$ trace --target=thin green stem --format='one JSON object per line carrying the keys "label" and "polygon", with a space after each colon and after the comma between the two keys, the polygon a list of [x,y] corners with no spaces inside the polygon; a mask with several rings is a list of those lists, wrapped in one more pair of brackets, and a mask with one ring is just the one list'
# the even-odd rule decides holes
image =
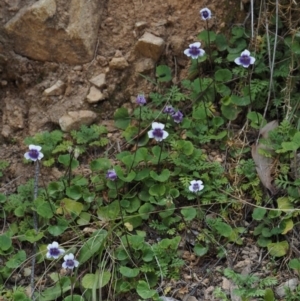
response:
{"label": "thin green stem", "polygon": [[[30,282],[31,286],[31,296],[32,300],[35,300],[34,294],[35,286],[34,275],[35,277],[35,271],[36,253],[37,247],[36,242],[34,242],[33,247],[33,252],[31,264],[31,278]],[[35,170],[34,189],[34,194],[33,199],[36,200],[38,195],[38,191],[39,171],[39,161],[35,161]],[[33,211],[33,227],[37,234],[38,231],[38,222],[37,215],[35,211]]]}

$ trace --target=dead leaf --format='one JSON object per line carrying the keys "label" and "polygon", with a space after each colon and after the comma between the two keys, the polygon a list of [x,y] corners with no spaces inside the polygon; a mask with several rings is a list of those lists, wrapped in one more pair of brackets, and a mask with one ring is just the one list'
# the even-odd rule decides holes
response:
{"label": "dead leaf", "polygon": [[[267,146],[261,143],[256,144],[258,145],[252,145],[252,157],[256,165],[256,169],[259,177],[263,185],[269,190],[272,195],[276,195],[277,191],[276,187],[272,184],[273,180],[272,175],[272,167],[274,162],[274,158],[265,157],[259,153],[259,149],[265,150],[269,150],[271,149]],[[265,139],[269,138],[268,137],[269,132],[277,127],[278,127],[278,123],[275,119],[267,124],[260,130],[259,134]]]}
{"label": "dead leaf", "polygon": [[252,152],[252,157],[256,165],[256,169],[259,177],[263,185],[270,191],[272,195],[275,195],[277,192],[276,186],[275,188],[272,183],[273,179],[271,175],[272,167],[274,162],[274,158],[269,158],[264,156],[259,153],[259,149],[266,149],[266,146],[259,143],[258,145],[252,145],[252,149],[251,154]]}
{"label": "dead leaf", "polygon": [[268,123],[261,129],[260,129],[259,133],[263,138],[267,139],[268,137],[268,133],[272,130],[273,130],[278,127],[278,121],[276,120],[274,120]]}

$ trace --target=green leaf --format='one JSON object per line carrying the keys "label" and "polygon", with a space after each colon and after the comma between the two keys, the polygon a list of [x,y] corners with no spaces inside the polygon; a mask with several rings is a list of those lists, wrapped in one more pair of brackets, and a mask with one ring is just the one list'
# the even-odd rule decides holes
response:
{"label": "green leaf", "polygon": [[223,222],[217,221],[215,225],[215,228],[219,234],[225,237],[229,237],[230,236],[232,231],[232,227],[229,225]]}
{"label": "green leaf", "polygon": [[0,236],[0,249],[4,251],[7,251],[11,246],[12,245],[12,241],[10,237],[5,234],[1,235]]}
{"label": "green leaf", "polygon": [[66,191],[66,195],[71,198],[71,199],[76,200],[80,199],[82,196],[82,191],[81,186],[75,185],[71,185],[73,186],[67,187]]}
{"label": "green leaf", "polygon": [[6,196],[4,194],[0,193],[0,203],[5,203],[6,201]]}
{"label": "green leaf", "polygon": [[167,82],[172,80],[171,71],[171,70],[168,66],[164,65],[160,65],[156,67],[156,75],[158,82]]}
{"label": "green leaf", "polygon": [[85,301],[85,300],[82,296],[75,294],[71,294],[73,295],[67,296],[67,297],[62,300],[64,301]]}
{"label": "green leaf", "polygon": [[141,218],[145,220],[149,218],[150,212],[151,214],[154,210],[155,209],[154,206],[148,203],[143,204],[141,207],[140,207],[138,212],[139,212]]}
{"label": "green leaf", "polygon": [[120,269],[120,273],[125,277],[129,278],[133,278],[137,276],[138,276],[138,275],[140,271],[138,268],[134,268],[132,269],[125,266],[121,266]]}
{"label": "green leaf", "polygon": [[292,269],[297,270],[299,273],[300,269],[300,260],[297,258],[293,258],[295,259],[290,260],[288,266]]}
{"label": "green leaf", "polygon": [[130,123],[130,117],[126,108],[122,107],[118,109],[117,109],[114,115],[115,126],[121,129],[125,130],[128,126]]}
{"label": "green leaf", "polygon": [[155,180],[161,182],[165,182],[169,179],[170,175],[170,171],[168,169],[164,169],[159,175],[154,171],[150,171],[150,176]]}
{"label": "green leaf", "polygon": [[124,176],[124,173],[121,167],[122,166],[115,166],[115,168],[114,168],[117,175],[119,179],[125,182],[132,182],[135,177],[136,177],[136,173],[132,170],[130,172],[127,176]]}
{"label": "green leaf", "polygon": [[267,245],[268,251],[269,252],[271,256],[277,257],[281,257],[287,254],[287,253],[289,249],[289,245],[287,241],[280,241],[282,242],[270,243]]}
{"label": "green leaf", "polygon": [[194,248],[194,251],[197,256],[201,256],[200,257],[205,255],[206,253],[207,255],[208,249],[208,248],[201,245],[202,244],[197,243]]}
{"label": "green leaf", "polygon": [[120,210],[119,204],[118,201],[113,201],[113,202],[109,204],[106,206],[99,207],[97,211],[98,218],[105,220],[113,220],[117,218],[119,214]]}
{"label": "green leaf", "polygon": [[51,235],[56,236],[58,236],[62,234],[68,228],[69,222],[64,219],[59,218],[56,224],[48,227],[48,231]]}
{"label": "green leaf", "polygon": [[251,127],[256,128],[254,129],[259,129],[261,126],[262,123],[262,126],[266,125],[267,123],[265,119],[263,119],[263,117],[260,113],[253,111],[252,111],[247,114],[247,118],[251,121]]}
{"label": "green leaf", "polygon": [[71,290],[71,277],[67,276],[66,277],[62,277],[58,283],[54,286],[48,288],[44,290],[43,289],[43,294],[39,294],[38,299],[40,301],[49,301],[56,300],[64,293],[70,290]]}
{"label": "green leaf", "polygon": [[60,201],[60,205],[61,207],[57,209],[57,212],[61,214],[63,213],[66,214],[70,214],[70,213],[76,216],[79,216],[83,209],[83,204],[67,198],[65,198]]}
{"label": "green leaf", "polygon": [[32,229],[30,229],[26,231],[24,235],[25,240],[30,242],[32,243],[37,241],[44,237],[44,236],[43,232],[36,232],[36,230]]}
{"label": "green leaf", "polygon": [[139,280],[138,283],[136,290],[139,296],[144,299],[148,299],[153,297],[156,293],[156,291],[155,290],[151,290],[147,283],[148,282],[142,281],[144,280]]}
{"label": "green leaf", "polygon": [[222,105],[221,107],[222,115],[226,118],[230,120],[235,120],[238,116],[238,115],[241,111],[241,109],[232,104],[228,104],[230,105]]}
{"label": "green leaf", "polygon": [[93,160],[90,164],[91,169],[93,172],[98,171],[106,171],[111,168],[112,165],[109,159],[105,158],[98,158],[100,159]]}
{"label": "green leaf", "polygon": [[207,46],[210,42],[211,42],[215,41],[216,37],[216,33],[212,31],[210,31],[204,30],[200,32],[197,37],[199,40],[204,41]]}
{"label": "green leaf", "polygon": [[259,221],[263,219],[267,211],[266,209],[262,208],[256,208],[253,210],[252,217],[253,219]]}
{"label": "green leaf", "polygon": [[91,214],[87,212],[82,212],[79,217],[81,217],[77,220],[77,224],[80,225],[85,225],[89,224],[91,218]]}
{"label": "green leaf", "polygon": [[100,229],[93,233],[91,237],[87,240],[85,242],[80,250],[79,256],[78,257],[78,261],[82,264],[91,258],[94,254],[98,253],[98,255],[101,255],[103,247],[107,237],[107,231],[102,229]]}
{"label": "green leaf", "polygon": [[185,221],[190,221],[194,219],[196,217],[197,213],[196,209],[191,207],[187,207],[189,208],[183,208],[181,211],[181,213]]}
{"label": "green leaf", "polygon": [[216,37],[215,43],[219,51],[223,51],[226,50],[227,46],[227,37],[226,39],[225,35],[221,34],[217,34]]}
{"label": "green leaf", "polygon": [[11,269],[19,268],[25,262],[26,258],[26,252],[24,250],[20,250],[22,251],[19,251],[14,255],[5,263],[6,267],[10,268]]}
{"label": "green leaf", "polygon": [[165,194],[166,190],[166,188],[164,184],[156,184],[152,185],[149,189],[149,194],[152,196],[163,196]]}
{"label": "green leaf", "polygon": [[231,95],[231,102],[236,105],[241,106],[245,106],[250,104],[250,97],[248,96],[243,96]]}
{"label": "green leaf", "polygon": [[220,69],[215,72],[215,76],[214,76],[216,81],[221,82],[226,82],[231,80],[232,78],[232,72],[230,70],[226,69]]}
{"label": "green leaf", "polygon": [[110,281],[111,277],[111,273],[108,271],[101,271],[101,273],[99,272],[97,272],[94,274],[89,273],[84,276],[82,280],[82,286],[86,289],[99,289],[103,287]]}
{"label": "green leaf", "polygon": [[268,288],[266,290],[265,288],[264,301],[275,301],[275,297],[273,292],[272,289]]}
{"label": "green leaf", "polygon": [[59,155],[58,159],[58,163],[59,162],[65,166],[66,167],[72,166],[71,167],[72,170],[78,167],[79,165],[79,161],[77,159],[73,158],[72,158],[70,154],[67,154],[63,155]]}

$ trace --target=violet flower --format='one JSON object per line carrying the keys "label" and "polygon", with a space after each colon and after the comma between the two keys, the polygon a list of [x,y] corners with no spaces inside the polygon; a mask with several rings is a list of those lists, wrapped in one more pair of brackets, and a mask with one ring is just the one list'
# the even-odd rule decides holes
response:
{"label": "violet flower", "polygon": [[253,65],[256,59],[254,57],[250,56],[250,52],[248,50],[244,50],[241,54],[241,56],[235,59],[234,62],[238,65],[240,65],[244,67],[244,68],[248,68],[252,63]]}
{"label": "violet flower", "polygon": [[204,8],[200,10],[200,13],[202,20],[206,20],[204,21],[211,19],[211,13],[210,9],[206,8]]}
{"label": "violet flower", "polygon": [[136,99],[136,103],[140,105],[141,106],[146,104],[146,100],[144,94],[139,94]]}
{"label": "violet flower", "polygon": [[75,261],[74,254],[71,253],[64,256],[64,261],[62,265],[63,268],[66,269],[73,269],[74,267],[78,267],[79,263],[76,259]]}
{"label": "violet flower", "polygon": [[190,191],[195,193],[200,191],[204,189],[204,186],[202,181],[200,180],[193,180],[189,182],[191,183],[190,184],[189,189]]}
{"label": "violet flower", "polygon": [[149,138],[154,138],[155,140],[159,142],[167,138],[169,134],[165,131],[163,130],[165,126],[164,124],[156,122],[153,122],[152,125],[152,130],[148,131],[148,134]]}
{"label": "violet flower", "polygon": [[40,160],[45,156],[39,151],[43,148],[41,146],[37,146],[37,145],[30,144],[29,147],[29,151],[24,154],[24,157],[28,160],[37,161],[35,160]]}
{"label": "violet flower", "polygon": [[169,105],[165,106],[165,108],[163,109],[163,113],[165,113],[171,115],[175,113],[175,109],[170,105]]}
{"label": "violet flower", "polygon": [[59,244],[58,243],[54,241],[54,242],[48,245],[47,248],[48,251],[46,255],[47,258],[52,258],[56,259],[63,254],[64,254],[65,251],[64,250],[59,248]]}
{"label": "violet flower", "polygon": [[184,54],[193,59],[197,59],[197,58],[202,56],[206,53],[205,52],[204,50],[200,48],[201,44],[200,42],[196,42],[192,44],[190,44],[188,49],[184,50]]}
{"label": "violet flower", "polygon": [[183,114],[178,110],[178,111],[172,114],[173,119],[175,123],[179,123],[182,122],[183,118]]}
{"label": "violet flower", "polygon": [[110,170],[108,170],[106,176],[106,178],[112,181],[114,181],[118,178],[116,173],[114,169]]}

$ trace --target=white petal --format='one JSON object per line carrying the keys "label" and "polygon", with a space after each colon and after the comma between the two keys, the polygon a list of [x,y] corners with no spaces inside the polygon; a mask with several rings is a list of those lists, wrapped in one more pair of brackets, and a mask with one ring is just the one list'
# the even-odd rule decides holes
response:
{"label": "white petal", "polygon": [[153,130],[149,130],[151,131],[148,131],[148,137],[150,138],[154,138],[153,134]]}
{"label": "white petal", "polygon": [[163,131],[163,135],[162,139],[166,139],[169,135],[169,133],[165,131]]}
{"label": "white petal", "polygon": [[184,54],[188,56],[188,57],[191,56],[190,51],[190,49],[186,49],[184,52]]}
{"label": "white petal", "polygon": [[77,267],[78,267],[79,263],[77,260],[74,260],[74,266]]}
{"label": "white petal", "polygon": [[206,52],[202,49],[198,49],[200,50],[200,52],[199,56],[203,56],[205,53]]}
{"label": "white petal", "polygon": [[190,48],[195,47],[200,48],[201,44],[200,42],[196,42],[194,43],[189,45]]}
{"label": "white petal", "polygon": [[51,256],[50,252],[47,252],[46,255],[47,258],[51,258]]}
{"label": "white petal", "polygon": [[59,250],[61,254],[59,255],[61,255],[65,253],[65,250],[61,249],[59,249]]}
{"label": "white petal", "polygon": [[34,145],[30,144],[32,145],[29,145],[29,149],[31,150],[35,150],[39,151],[43,148],[40,146]]}
{"label": "white petal", "polygon": [[70,253],[69,256],[68,260],[69,259],[74,260],[74,254]]}
{"label": "white petal", "polygon": [[43,153],[39,152],[38,160],[40,160],[44,157]]}
{"label": "white petal", "polygon": [[164,129],[165,125],[161,123],[155,122],[153,122],[152,125],[152,129]]}
{"label": "white petal", "polygon": [[30,160],[31,160],[31,157],[30,157],[28,152],[27,151],[24,155],[25,159]]}
{"label": "white petal", "polygon": [[246,55],[246,56],[250,56],[250,53],[247,49],[245,50],[241,53],[241,56]]}
{"label": "white petal", "polygon": [[255,64],[253,63],[257,60],[255,58],[250,56],[250,64]]}
{"label": "white petal", "polygon": [[240,57],[237,58],[233,61],[238,65],[242,65],[240,61]]}
{"label": "white petal", "polygon": [[193,185],[190,185],[189,187],[189,191],[194,192],[193,187]]}
{"label": "white petal", "polygon": [[62,266],[64,269],[68,269],[67,268],[66,262],[63,262]]}

